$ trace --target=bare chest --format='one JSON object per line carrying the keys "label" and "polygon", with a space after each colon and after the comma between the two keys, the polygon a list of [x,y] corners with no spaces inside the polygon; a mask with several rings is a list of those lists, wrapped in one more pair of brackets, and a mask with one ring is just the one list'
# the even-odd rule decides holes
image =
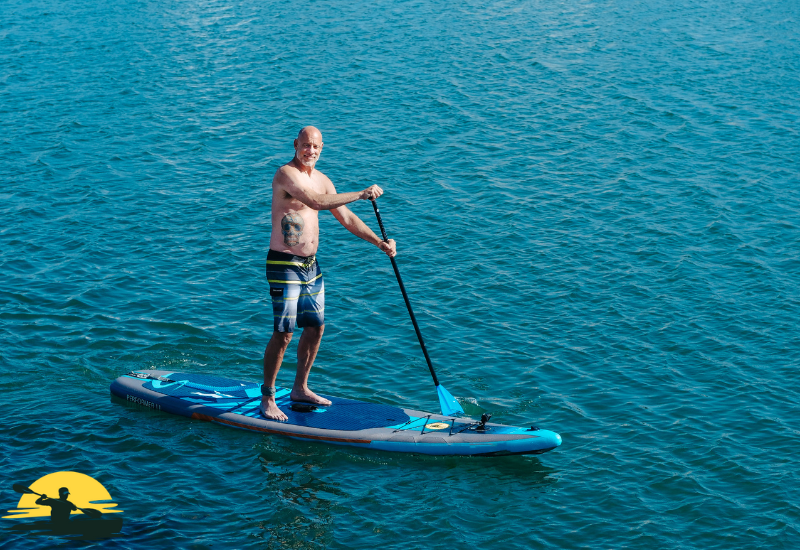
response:
{"label": "bare chest", "polygon": [[[281,210],[289,210],[300,211],[308,208],[305,204],[291,194],[282,184],[273,189],[273,199],[278,203]],[[319,194],[323,194],[327,191],[324,182],[319,178],[303,174],[301,177],[306,189]]]}

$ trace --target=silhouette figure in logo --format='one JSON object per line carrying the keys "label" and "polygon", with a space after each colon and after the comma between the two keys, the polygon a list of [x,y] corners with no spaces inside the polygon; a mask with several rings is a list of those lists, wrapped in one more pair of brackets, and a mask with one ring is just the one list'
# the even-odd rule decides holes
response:
{"label": "silhouette figure in logo", "polygon": [[59,499],[48,498],[46,494],[43,494],[34,502],[38,505],[51,506],[51,522],[55,525],[61,526],[69,524],[70,515],[72,511],[77,511],[78,507],[67,499],[69,492],[68,488],[64,487],[59,489]]}
{"label": "silhouette figure in logo", "polygon": [[[67,499],[71,492],[65,487],[59,488],[59,499],[50,498],[45,494],[37,493],[25,484],[13,484],[13,490],[24,495],[36,495],[40,497],[34,502],[40,506],[47,506],[51,507],[50,521],[44,520],[17,525],[10,528],[19,531],[31,531],[44,530],[59,535],[72,535],[72,540],[94,540],[113,536],[121,532],[123,518],[104,518],[102,511],[92,508],[81,508]],[[74,518],[70,518],[73,511],[79,511],[84,515]]]}

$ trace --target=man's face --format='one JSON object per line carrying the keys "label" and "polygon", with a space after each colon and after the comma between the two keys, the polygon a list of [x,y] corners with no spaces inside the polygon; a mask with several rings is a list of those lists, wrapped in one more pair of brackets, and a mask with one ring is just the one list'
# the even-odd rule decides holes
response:
{"label": "man's face", "polygon": [[323,145],[322,139],[320,135],[316,133],[312,134],[304,133],[299,138],[295,139],[294,144],[296,152],[296,157],[302,165],[313,168],[321,153]]}

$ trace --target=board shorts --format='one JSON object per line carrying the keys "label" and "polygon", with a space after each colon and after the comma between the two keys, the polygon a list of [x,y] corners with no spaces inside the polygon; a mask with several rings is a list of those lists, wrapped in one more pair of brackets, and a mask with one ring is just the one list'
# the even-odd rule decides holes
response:
{"label": "board shorts", "polygon": [[270,288],[270,294],[272,301],[275,332],[293,333],[295,327],[318,327],[324,325],[324,284],[321,271],[317,262],[315,256],[304,257],[276,251],[270,249],[266,260],[266,275]]}

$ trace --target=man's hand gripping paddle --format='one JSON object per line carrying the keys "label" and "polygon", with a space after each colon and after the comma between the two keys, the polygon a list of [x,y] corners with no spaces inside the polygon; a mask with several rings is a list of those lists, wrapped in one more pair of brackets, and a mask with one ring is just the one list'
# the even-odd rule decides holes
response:
{"label": "man's hand gripping paddle", "polygon": [[[408,297],[396,262],[394,258],[390,257],[391,262],[417,336],[436,388],[440,404],[442,414],[448,416],[454,416],[463,415],[464,411],[460,405],[456,400],[439,382],[433,367],[411,305]],[[384,241],[388,241],[387,233],[384,228],[379,210],[376,202],[373,198],[372,203]]]}
{"label": "man's hand gripping paddle", "polygon": [[[33,491],[29,488],[21,484],[13,484],[13,490],[18,493],[25,494],[32,494],[42,496],[42,495]],[[94,518],[98,518],[102,517],[102,513],[98,510],[91,508],[77,508],[82,512],[88,516]]]}

